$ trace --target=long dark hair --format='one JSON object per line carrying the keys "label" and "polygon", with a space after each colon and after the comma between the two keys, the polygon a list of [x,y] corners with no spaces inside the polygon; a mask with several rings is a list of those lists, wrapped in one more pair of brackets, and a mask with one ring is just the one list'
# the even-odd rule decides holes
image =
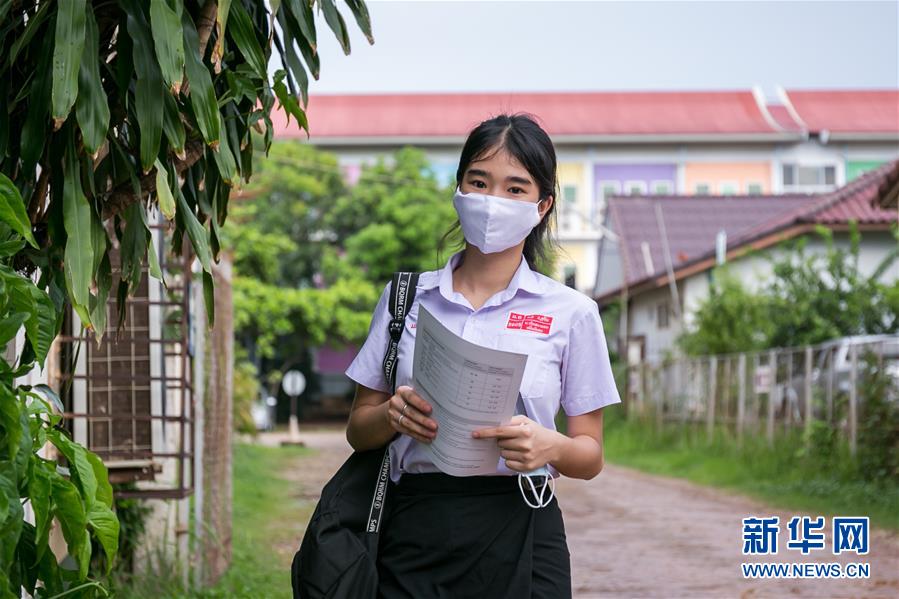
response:
{"label": "long dark hair", "polygon": [[[536,121],[536,117],[527,113],[499,115],[484,121],[471,131],[463,147],[456,175],[456,182],[460,187],[464,174],[472,162],[488,158],[501,150],[505,150],[520,163],[534,179],[539,189],[539,200],[553,195],[554,200],[546,214],[525,240],[523,255],[532,268],[538,260],[545,260],[554,243],[547,231],[558,201],[557,159],[554,147],[549,136]],[[441,246],[460,226],[458,220],[442,239]]]}

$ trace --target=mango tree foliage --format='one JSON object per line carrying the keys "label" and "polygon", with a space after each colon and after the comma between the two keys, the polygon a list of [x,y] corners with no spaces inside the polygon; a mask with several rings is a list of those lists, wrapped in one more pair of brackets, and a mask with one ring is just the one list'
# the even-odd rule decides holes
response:
{"label": "mango tree foliage", "polygon": [[367,335],[371,313],[393,270],[428,270],[438,267],[438,243],[455,221],[451,190],[442,188],[431,175],[423,152],[405,147],[373,165],[363,167],[359,181],[351,186],[346,184],[335,156],[299,143],[281,141],[273,146],[269,157],[259,161],[255,179],[232,209],[232,219],[224,230],[235,255],[235,330],[237,339],[264,379],[295,365],[308,363],[309,349],[327,344],[338,347],[362,342]]}
{"label": "mango tree foliage", "polygon": [[[74,309],[84,326],[99,338],[107,328],[105,305],[113,292],[122,308],[138,285],[145,262],[154,277],[162,275],[151,239],[150,222],[158,218],[171,232],[172,250],[179,254],[186,239],[202,266],[202,278],[212,320],[212,265],[220,253],[231,189],[252,178],[254,152],[267,152],[273,139],[271,111],[281,108],[306,131],[309,78],[319,78],[318,31],[323,21],[349,54],[348,26],[334,0],[116,0],[102,1],[0,0],[0,346],[6,346],[24,328],[24,344],[11,360],[5,352],[0,365],[0,597],[18,597],[21,586],[34,596],[82,597],[107,594],[97,579],[114,564],[118,531],[105,467],[95,455],[69,440],[54,413],[62,408],[50,389],[16,385],[16,378],[43,364],[66,310]],[[59,567],[46,543],[51,519],[59,520],[75,569]],[[347,0],[346,8],[372,44],[371,22],[363,1]],[[68,471],[35,454],[48,440],[67,458]],[[30,501],[37,517],[35,526],[23,522],[22,501]],[[270,75],[267,67],[276,52],[283,67]],[[92,560],[92,544],[102,548],[102,560]],[[120,267],[113,269],[112,247],[120,254]],[[101,573],[90,570],[93,562],[104,563]]]}

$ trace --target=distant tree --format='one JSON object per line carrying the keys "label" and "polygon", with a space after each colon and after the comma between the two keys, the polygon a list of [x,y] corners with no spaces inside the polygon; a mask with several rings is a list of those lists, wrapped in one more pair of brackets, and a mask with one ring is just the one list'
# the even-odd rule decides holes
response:
{"label": "distant tree", "polygon": [[854,222],[849,229],[849,249],[837,247],[831,230],[821,227],[816,232],[826,242],[823,254],[807,252],[808,237],[780,245],[784,251],[779,257],[768,253],[761,253],[771,264],[773,275],[757,292],[750,292],[723,267],[715,270],[709,297],[698,308],[693,326],[679,338],[679,346],[689,354],[712,354],[814,344],[847,335],[890,333],[899,332],[899,280],[884,285],[879,279],[899,258],[898,243],[867,276],[859,269],[860,232]]}

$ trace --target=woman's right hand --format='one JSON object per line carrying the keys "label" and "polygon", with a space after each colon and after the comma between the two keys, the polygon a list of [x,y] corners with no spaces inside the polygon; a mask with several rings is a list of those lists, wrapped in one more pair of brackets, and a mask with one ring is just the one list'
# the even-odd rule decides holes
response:
{"label": "woman's right hand", "polygon": [[432,411],[432,407],[409,386],[401,386],[396,389],[396,394],[389,398],[387,416],[390,427],[397,432],[408,435],[423,443],[429,443],[436,437],[437,427],[437,422],[428,416]]}

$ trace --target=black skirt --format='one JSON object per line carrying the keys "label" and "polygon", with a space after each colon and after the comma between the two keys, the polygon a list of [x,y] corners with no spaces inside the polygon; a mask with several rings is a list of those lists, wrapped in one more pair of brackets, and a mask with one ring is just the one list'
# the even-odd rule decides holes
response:
{"label": "black skirt", "polygon": [[412,598],[416,599],[507,598],[563,599],[571,597],[570,559],[561,512],[555,498],[545,508],[533,509],[526,504],[520,493],[516,476],[486,476],[456,477],[440,473],[414,474],[405,473],[396,485],[390,484],[387,497],[387,515],[380,532],[378,555],[379,597],[385,599]]}

